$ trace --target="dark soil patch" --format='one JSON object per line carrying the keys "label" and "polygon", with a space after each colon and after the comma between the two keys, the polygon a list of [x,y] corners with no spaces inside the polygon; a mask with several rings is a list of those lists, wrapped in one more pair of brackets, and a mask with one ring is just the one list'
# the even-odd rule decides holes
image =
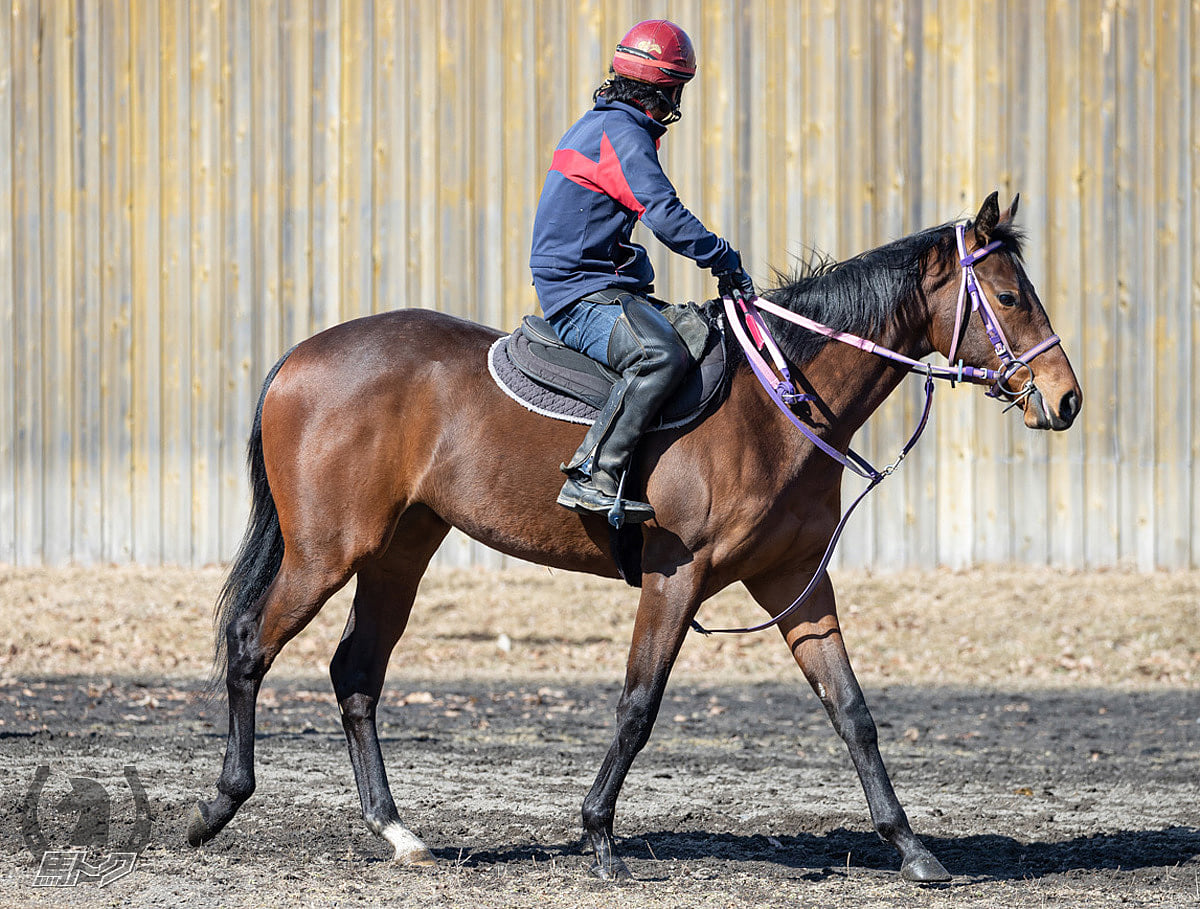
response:
{"label": "dark soil patch", "polygon": [[[1196,781],[1200,758],[1200,704],[1191,690],[994,691],[900,686],[868,692],[888,766],[914,827],[957,879],[946,888],[917,889],[898,879],[896,855],[872,833],[863,797],[845,751],[813,696],[796,684],[672,685],[653,738],[634,766],[619,807],[617,829],[636,881],[616,887],[589,880],[579,840],[579,807],[608,745],[617,690],[614,686],[392,681],[380,712],[384,750],[401,814],[442,860],[439,869],[425,873],[396,868],[362,823],[337,713],[327,686],[299,681],[265,688],[261,702],[257,793],[213,844],[195,851],[183,843],[184,818],[198,795],[210,795],[223,750],[224,703],[203,697],[197,683],[63,678],[0,687],[0,903],[7,905],[214,905],[729,906],[1196,905],[1200,887],[1200,817]],[[37,865],[23,836],[27,794],[40,764],[50,767],[36,819],[52,848],[65,846],[73,824],[69,777],[92,777],[112,796],[111,850],[130,834],[135,815],[123,767],[135,766],[154,813],[151,839],[132,874],[105,887],[34,888]]]}

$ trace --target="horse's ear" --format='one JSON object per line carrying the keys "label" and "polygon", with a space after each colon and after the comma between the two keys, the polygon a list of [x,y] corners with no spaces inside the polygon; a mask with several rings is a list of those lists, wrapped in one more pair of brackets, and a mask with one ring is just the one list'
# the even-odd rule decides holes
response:
{"label": "horse's ear", "polygon": [[1000,222],[1006,222],[1014,220],[1017,213],[1019,201],[1019,193],[1015,194],[1011,203],[1007,211],[1003,212],[1000,217]]}
{"label": "horse's ear", "polygon": [[998,192],[993,191],[984,201],[974,221],[974,230],[980,243],[985,244],[989,242],[989,237],[998,224],[1000,216],[998,204]]}

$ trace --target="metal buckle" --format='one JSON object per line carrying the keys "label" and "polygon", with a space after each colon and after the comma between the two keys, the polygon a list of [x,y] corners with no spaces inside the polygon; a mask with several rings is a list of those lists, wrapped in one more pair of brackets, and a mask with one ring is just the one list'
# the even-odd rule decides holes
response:
{"label": "metal buckle", "polygon": [[[1006,412],[1024,401],[1035,389],[1032,370],[1028,363],[1019,358],[1009,358],[1004,363],[999,371],[995,382],[987,394],[995,399],[1008,401],[1010,405],[1003,410]],[[1015,392],[1008,389],[1007,384],[1022,368],[1029,372],[1029,378],[1019,391]]]}

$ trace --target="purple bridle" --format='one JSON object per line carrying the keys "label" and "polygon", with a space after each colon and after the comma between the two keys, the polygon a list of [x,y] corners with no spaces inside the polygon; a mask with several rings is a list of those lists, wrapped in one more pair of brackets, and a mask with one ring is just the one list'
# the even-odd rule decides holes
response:
{"label": "purple bridle", "polygon": [[[992,386],[986,395],[1009,401],[1009,408],[1021,404],[1035,389],[1029,362],[1060,343],[1059,335],[1052,334],[1018,357],[1013,355],[1000,323],[975,275],[974,265],[1002,245],[996,240],[967,254],[965,237],[966,225],[962,221],[954,226],[961,274],[952,341],[948,356],[951,366],[939,366],[918,361],[857,335],[836,330],[762,298],[744,299],[723,298],[725,317],[763,388],[792,424],[820,450],[845,468],[870,482],[847,508],[836,527],[825,552],[807,587],[787,608],[767,622],[744,628],[706,629],[694,620],[691,627],[702,633],[751,633],[774,626],[800,607],[809,598],[823,576],[846,523],[858,504],[884,479],[892,474],[919,440],[929,420],[936,379]],[[792,409],[794,405],[814,400],[812,395],[797,393],[785,358],[762,318],[761,310],[822,335],[873,354],[925,375],[925,402],[918,424],[894,461],[880,471],[850,448],[843,454],[803,423]],[[961,359],[954,363],[965,325],[966,299],[971,299],[971,312],[979,312],[988,338],[1002,366],[997,370],[965,365]],[[1019,393],[1008,390],[1007,383],[1023,368],[1031,375]],[[774,363],[774,372],[763,354],[764,350]]]}
{"label": "purple bridle", "polygon": [[[947,359],[953,365],[968,315],[965,311],[965,300],[971,298],[971,312],[979,312],[989,341],[1002,364],[1000,370],[994,372],[983,370],[996,377],[991,388],[987,396],[1010,401],[1008,409],[1021,403],[1035,390],[1030,363],[1034,359],[1060,343],[1059,335],[1052,334],[1018,357],[1014,356],[998,319],[984,291],[979,285],[974,269],[975,264],[1000,247],[1002,241],[994,241],[968,254],[965,239],[966,225],[961,222],[955,225],[957,247],[962,271],[957,302],[953,336]],[[1029,378],[1019,392],[1011,392],[1006,385],[1022,368],[1029,372]],[[963,368],[961,358],[958,362],[958,369]]]}

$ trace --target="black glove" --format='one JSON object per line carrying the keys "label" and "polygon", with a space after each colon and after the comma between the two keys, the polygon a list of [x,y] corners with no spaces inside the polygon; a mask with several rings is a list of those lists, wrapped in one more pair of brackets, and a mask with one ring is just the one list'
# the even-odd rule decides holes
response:
{"label": "black glove", "polygon": [[754,299],[757,295],[752,279],[742,266],[739,254],[735,253],[735,266],[730,270],[717,273],[719,295],[723,297],[730,296],[736,299]]}

